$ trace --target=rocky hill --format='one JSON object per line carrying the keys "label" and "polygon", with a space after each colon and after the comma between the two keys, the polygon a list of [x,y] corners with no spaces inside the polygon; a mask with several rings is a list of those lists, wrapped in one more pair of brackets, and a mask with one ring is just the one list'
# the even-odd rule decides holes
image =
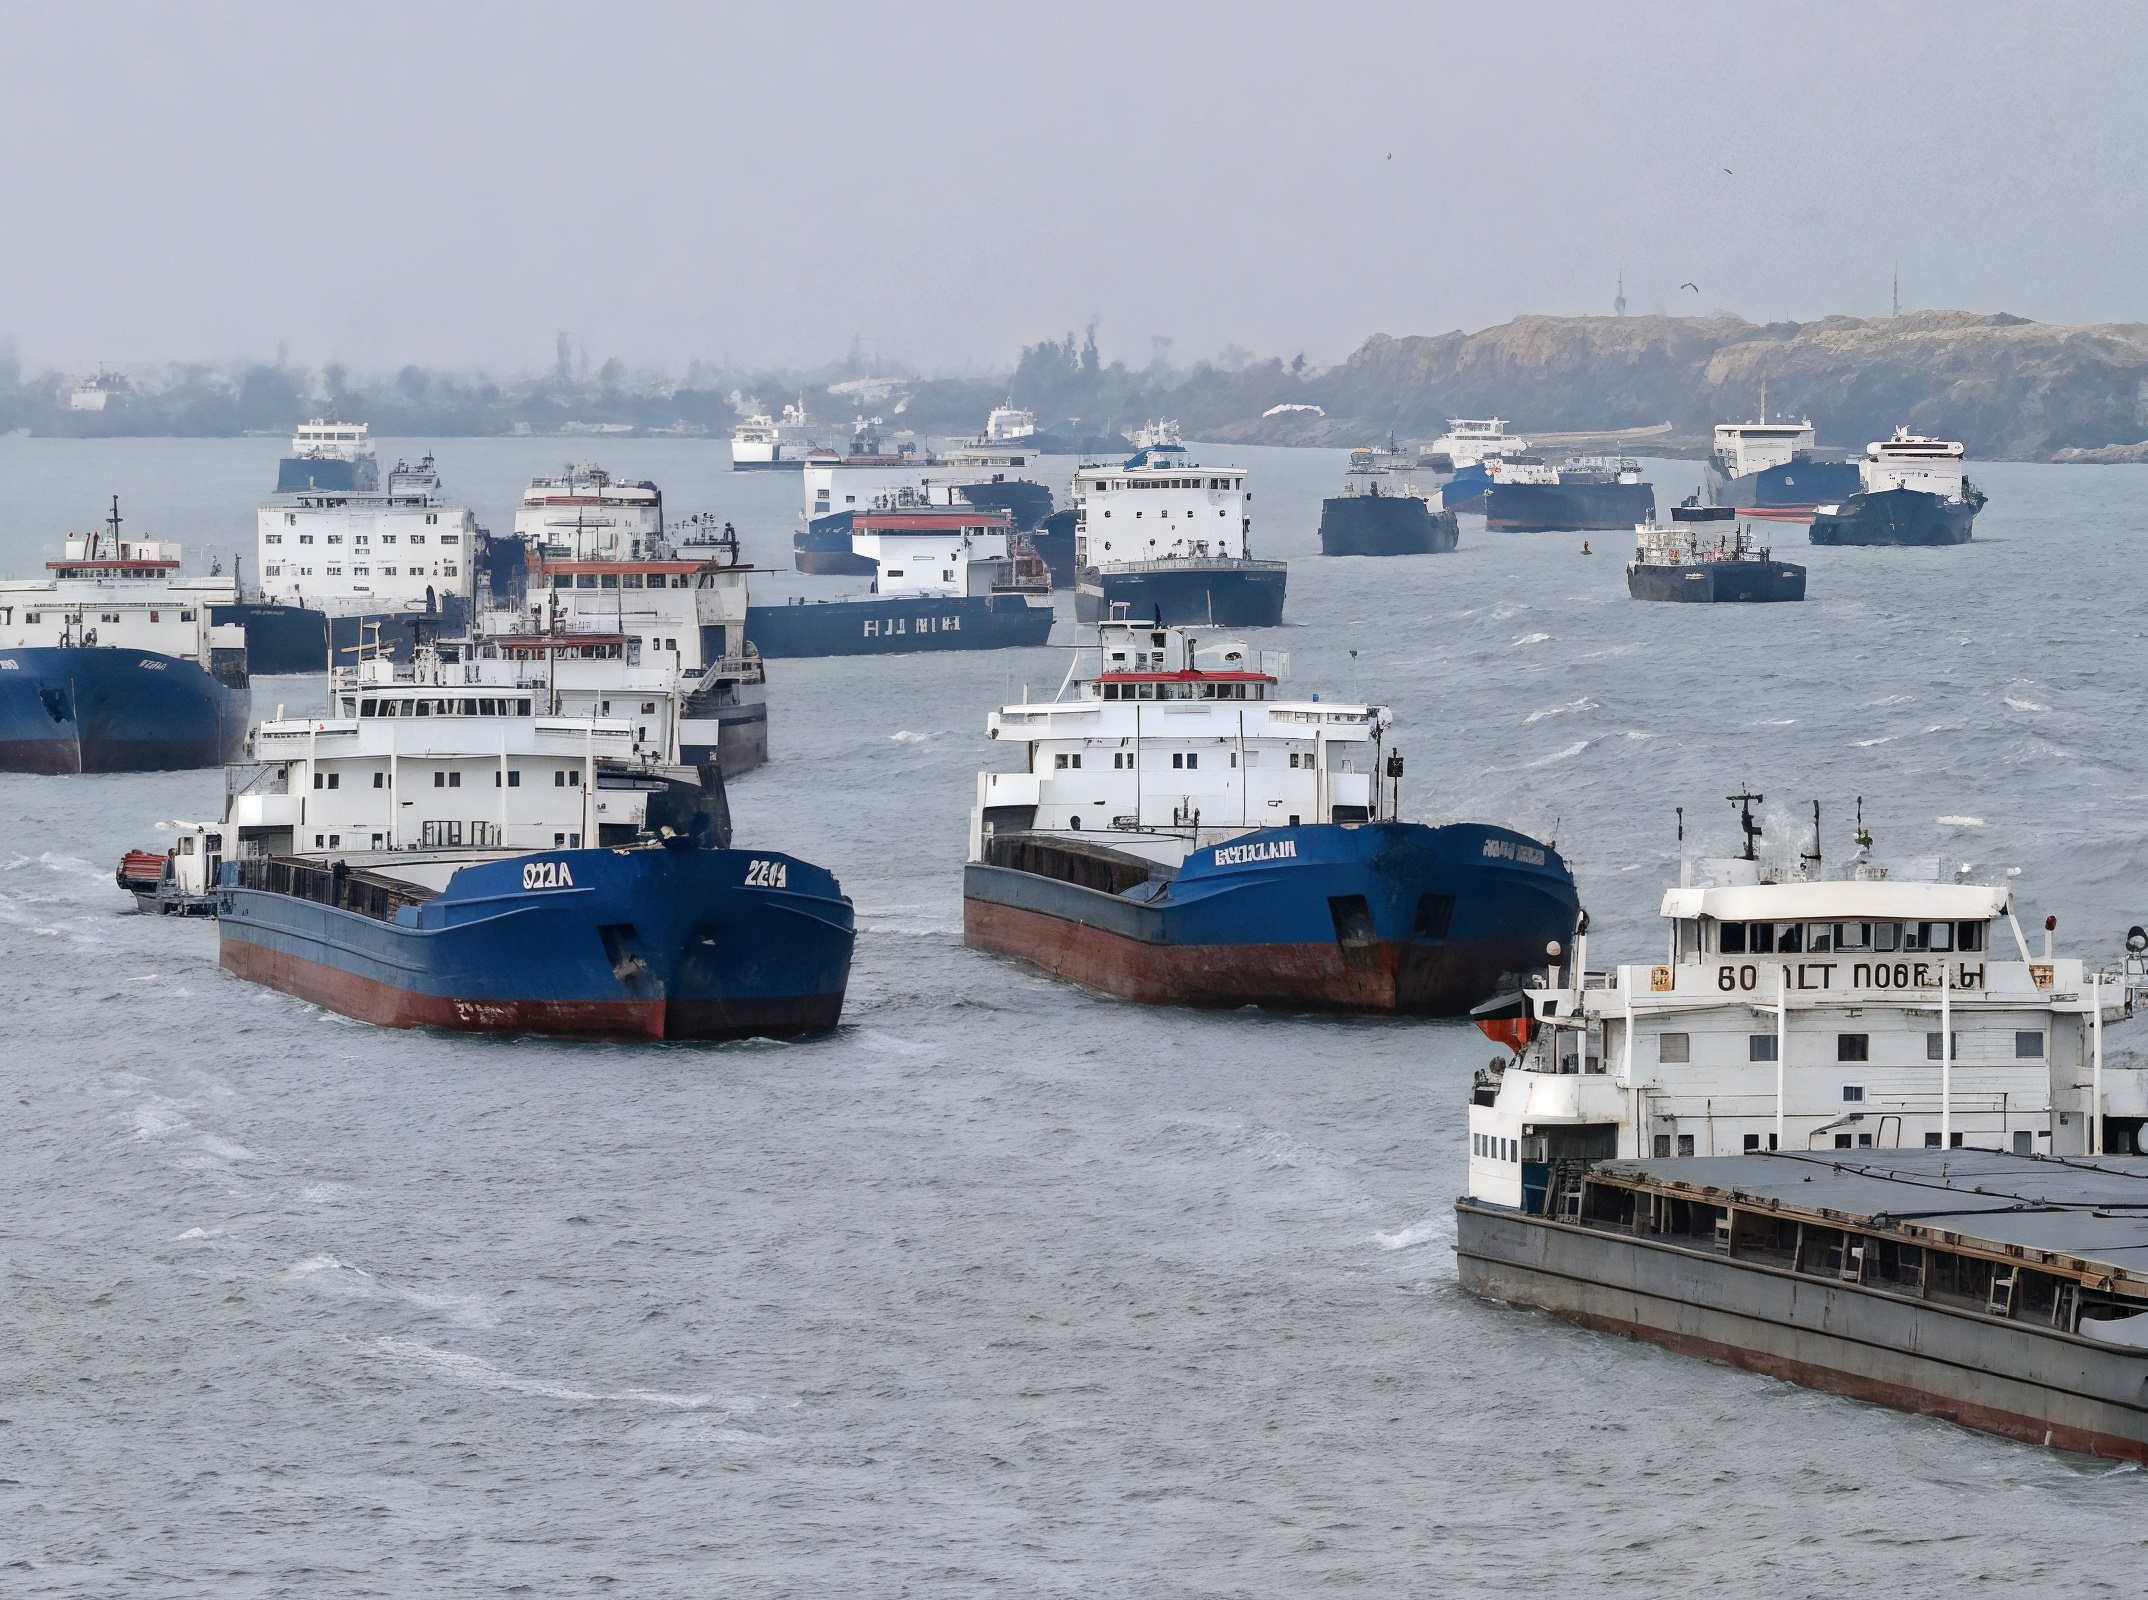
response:
{"label": "rocky hill", "polygon": [[1821,445],[1855,448],[1905,422],[1916,431],[1964,440],[1972,457],[2026,459],[2139,459],[2128,447],[2148,439],[2148,324],[2059,327],[2012,316],[1935,311],[1887,319],[1826,318],[1816,322],[1755,325],[1733,317],[1525,317],[1479,333],[1400,337],[1375,335],[1339,367],[1308,377],[1288,399],[1319,404],[1325,416],[1299,411],[1228,420],[1231,436],[1275,442],[1345,442],[1394,432],[1419,439],[1438,434],[1449,416],[1504,415],[1523,433],[1614,429],[1669,421],[1676,444],[1697,451],[1716,422],[1756,416],[1765,384],[1769,414],[1811,417]]}

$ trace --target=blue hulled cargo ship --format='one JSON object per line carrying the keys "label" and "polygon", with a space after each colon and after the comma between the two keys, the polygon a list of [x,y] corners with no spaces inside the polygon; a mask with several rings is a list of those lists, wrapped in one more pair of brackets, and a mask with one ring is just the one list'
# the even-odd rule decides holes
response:
{"label": "blue hulled cargo ship", "polygon": [[1715,428],[1712,454],[1704,468],[1705,492],[1709,505],[1733,508],[1742,515],[1765,519],[1807,521],[1819,505],[1838,502],[1859,491],[1859,467],[1840,453],[1817,451],[1811,422],[1768,422],[1763,394],[1761,422],[1720,424]]}
{"label": "blue hulled cargo ship", "polygon": [[682,840],[608,849],[552,850],[487,859],[454,852],[340,856],[330,862],[277,857],[224,862],[217,894],[221,965],[237,975],[377,1025],[677,1040],[790,1036],[827,1031],[839,1022],[854,937],[852,908],[827,870],[779,853],[703,848]]}
{"label": "blue hulled cargo ship", "polygon": [[230,578],[183,579],[177,545],[120,538],[116,498],[105,535],[68,536],[65,559],[47,563],[47,579],[0,582],[0,770],[47,773],[170,770],[222,765],[241,750],[251,715],[249,668],[243,630],[211,621],[218,601],[231,599],[236,587]]}
{"label": "blue hulled cargo ship", "polygon": [[1253,559],[1250,548],[1250,495],[1242,468],[1206,468],[1192,459],[1172,424],[1166,423],[1143,430],[1141,446],[1121,464],[1084,465],[1075,473],[1076,553],[1076,620],[1094,624],[1122,614],[1153,619],[1164,625],[1275,626],[1281,622],[1287,587],[1287,564]]}
{"label": "blue hulled cargo ship", "polygon": [[408,664],[373,658],[334,674],[329,715],[264,722],[254,733],[250,759],[227,774],[225,816],[215,824],[185,823],[157,878],[131,857],[121,879],[149,908],[184,910],[212,896],[224,967],[236,975],[378,1025],[664,1039],[788,1036],[831,1029],[839,1019],[854,939],[853,909],[827,870],[777,851],[734,850],[722,777],[714,760],[686,769],[663,761],[665,734],[624,717],[555,714],[559,689],[511,651],[450,661],[425,644]]}
{"label": "blue hulled cargo ship", "polygon": [[1383,1014],[1457,1015],[1542,966],[1572,937],[1580,911],[1570,872],[1554,848],[1496,824],[1459,823],[1437,828],[1396,820],[1401,756],[1383,748],[1390,718],[1382,707],[1280,699],[1277,678],[1225,640],[1201,663],[1195,638],[1183,632],[1115,622],[1100,629],[1101,670],[1060,701],[1006,706],[992,718],[991,737],[1024,745],[1024,770],[981,773],[964,882],[965,941],[1106,993],[1141,1002]]}
{"label": "blue hulled cargo ship", "polygon": [[901,653],[932,650],[971,650],[1043,645],[1053,624],[1049,573],[1003,514],[961,505],[927,504],[905,494],[884,497],[881,507],[853,514],[847,538],[858,570],[873,575],[872,593],[825,597],[791,595],[785,603],[751,605],[746,612],[746,638],[762,658]]}
{"label": "blue hulled cargo ship", "polygon": [[1987,500],[1965,477],[1963,444],[1913,435],[1900,427],[1890,440],[1872,442],[1859,466],[1861,490],[1839,504],[1817,506],[1808,529],[1811,542],[1819,546],[1944,546],[1970,542],[1975,517]]}
{"label": "blue hulled cargo ship", "polygon": [[1488,532],[1589,531],[1632,528],[1655,517],[1653,486],[1642,481],[1638,462],[1625,458],[1574,458],[1555,468],[1533,457],[1511,457],[1488,464],[1489,483],[1483,503]]}
{"label": "blue hulled cargo ship", "polygon": [[1318,531],[1324,556],[1382,556],[1448,552],[1459,544],[1459,523],[1454,511],[1432,505],[1426,487],[1417,480],[1418,456],[1397,451],[1390,447],[1352,450],[1342,495],[1325,499]]}

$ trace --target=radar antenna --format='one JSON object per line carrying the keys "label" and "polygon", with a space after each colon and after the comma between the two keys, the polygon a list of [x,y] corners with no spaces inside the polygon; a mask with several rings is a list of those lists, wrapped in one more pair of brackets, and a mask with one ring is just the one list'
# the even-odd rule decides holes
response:
{"label": "radar antenna", "polygon": [[1751,807],[1757,803],[1764,803],[1764,795],[1747,791],[1727,798],[1730,803],[1741,806],[1741,815],[1739,823],[1744,835],[1744,842],[1740,858],[1750,861],[1758,860],[1754,844],[1763,836],[1763,827],[1753,819]]}

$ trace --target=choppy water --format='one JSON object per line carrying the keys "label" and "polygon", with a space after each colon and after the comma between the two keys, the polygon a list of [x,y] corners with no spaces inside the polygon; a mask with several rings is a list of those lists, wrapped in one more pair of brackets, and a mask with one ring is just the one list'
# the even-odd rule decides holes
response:
{"label": "choppy water", "polygon": [[[10,982],[0,1176],[0,1590],[13,1594],[576,1594],[1140,1595],[1940,1592],[2137,1592],[2143,1550],[2140,1475],[1841,1401],[1477,1303],[1457,1291],[1451,1247],[1468,1074],[1490,1051],[1466,1026],[1152,1013],[1084,996],[960,948],[958,864],[988,706],[1058,685],[1061,651],[785,664],[771,676],[774,762],[734,788],[741,835],[829,864],[858,903],[861,934],[845,1028],[833,1039],[786,1046],[620,1048],[382,1033],[225,978],[210,928],[126,917],[109,870],[160,818],[214,810],[216,774],[0,780],[0,963]],[[1294,557],[1287,647],[1299,686],[1388,700],[1404,733],[1406,811],[1557,830],[1595,919],[1597,961],[1646,957],[1681,804],[1704,847],[1731,846],[1729,792],[1755,785],[1787,851],[1814,794],[1836,855],[1860,793],[1883,856],[2022,872],[2024,909],[2106,949],[2144,913],[2143,471],[1989,465],[1977,543],[1946,552],[1805,551],[1814,599],[1802,607],[1690,609],[1627,602],[1616,537],[1486,536],[1472,523],[1454,556],[1332,563],[1312,557],[1318,499],[1341,471],[1339,453],[1247,451],[1261,551]],[[133,532],[243,550],[279,441],[53,441],[0,438],[0,571],[25,573],[117,489]],[[762,561],[786,559],[796,482],[729,475],[721,441],[606,443],[605,464],[662,480],[675,510],[730,515]],[[569,440],[441,443],[446,479],[503,528],[521,480],[568,457]],[[318,692],[296,680],[258,686],[263,707]],[[1663,464],[1658,498],[1682,494],[1695,469]]]}

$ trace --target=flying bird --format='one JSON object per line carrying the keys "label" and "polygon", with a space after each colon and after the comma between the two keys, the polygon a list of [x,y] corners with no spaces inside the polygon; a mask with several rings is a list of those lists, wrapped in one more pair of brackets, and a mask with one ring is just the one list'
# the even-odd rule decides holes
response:
{"label": "flying bird", "polygon": [[1697,284],[1690,282],[1684,282],[1679,287],[1683,289],[1691,289],[1698,293],[1698,288]]}
{"label": "flying bird", "polygon": [[1734,175],[1731,169],[1726,167],[1721,169],[1728,175]]}

